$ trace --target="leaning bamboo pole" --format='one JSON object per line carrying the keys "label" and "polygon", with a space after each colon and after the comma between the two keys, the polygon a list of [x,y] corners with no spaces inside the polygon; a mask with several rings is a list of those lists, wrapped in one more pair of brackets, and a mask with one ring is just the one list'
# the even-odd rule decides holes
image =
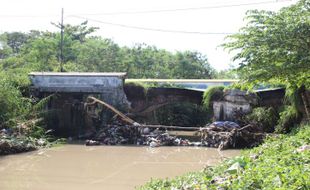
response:
{"label": "leaning bamboo pole", "polygon": [[129,124],[136,127],[147,128],[151,128],[168,129],[176,129],[185,130],[198,131],[202,129],[199,127],[188,127],[174,126],[156,125],[148,125],[140,124],[137,122],[133,120],[121,112],[111,105],[105,102],[94,97],[91,96],[87,98],[90,100],[92,100],[92,102],[86,103],[85,106],[93,105],[97,103],[98,103],[104,106],[109,109],[117,115],[124,121]]}
{"label": "leaning bamboo pole", "polygon": [[109,109],[116,114],[124,121],[132,125],[139,125],[139,124],[130,118],[125,115],[121,112],[112,106],[105,102],[94,97],[91,96],[87,98],[91,100],[94,101],[90,103],[86,103],[86,107],[87,105],[91,105],[97,103],[98,103],[104,106]]}

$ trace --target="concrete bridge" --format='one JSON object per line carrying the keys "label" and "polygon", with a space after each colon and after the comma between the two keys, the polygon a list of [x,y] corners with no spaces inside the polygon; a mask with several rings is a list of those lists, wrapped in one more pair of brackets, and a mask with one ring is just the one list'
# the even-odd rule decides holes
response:
{"label": "concrete bridge", "polygon": [[205,91],[208,88],[214,86],[228,86],[236,82],[238,82],[238,80],[232,79],[126,79],[126,82],[135,82],[149,84],[149,83],[153,83],[161,85],[165,85],[168,84],[173,85],[187,89],[197,90],[201,91]]}
{"label": "concrete bridge", "polygon": [[[127,110],[134,114],[142,116],[168,104],[179,102],[190,102],[196,104],[201,104],[203,92],[194,90],[174,88],[149,88],[146,93],[144,88],[124,85],[126,73],[62,73],[40,72],[34,72],[29,74],[32,84],[33,94],[40,98],[46,97],[51,94],[57,94],[57,96],[52,98],[48,105],[48,110],[54,110],[55,114],[48,123],[48,125],[53,127],[58,134],[69,136],[70,135],[76,135],[82,133],[86,128],[90,128],[95,125],[90,117],[89,117],[84,109],[84,103],[89,95],[94,96],[124,111]],[[102,116],[103,120],[108,119],[108,116]]]}
{"label": "concrete bridge", "polygon": [[125,107],[129,104],[123,89],[124,80],[126,76],[126,73],[66,73],[44,72],[34,72],[29,74],[29,77],[32,83],[32,90],[34,95],[40,98],[43,98],[52,94],[56,94],[51,97],[46,109],[52,111],[48,118],[47,123],[48,128],[52,128],[55,132],[56,135],[65,136],[77,136],[83,134],[88,131],[94,130],[94,126],[97,125],[92,118],[88,115],[86,110],[84,108],[85,99],[90,95],[97,97],[114,106],[120,108],[123,106]]}

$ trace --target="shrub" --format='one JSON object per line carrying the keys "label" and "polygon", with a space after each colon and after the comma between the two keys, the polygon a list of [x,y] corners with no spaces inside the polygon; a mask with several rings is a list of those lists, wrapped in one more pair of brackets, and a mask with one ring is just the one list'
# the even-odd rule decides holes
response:
{"label": "shrub", "polygon": [[11,126],[15,124],[15,121],[14,121],[16,117],[20,117],[24,114],[26,113],[30,106],[30,101],[29,101],[25,98],[23,98],[21,92],[14,86],[10,83],[2,79],[1,81],[0,79],[0,87],[1,85],[0,92],[0,126]]}
{"label": "shrub", "polygon": [[143,100],[146,99],[147,89],[143,84],[139,83],[128,82],[130,83],[125,83],[124,88],[125,93],[128,99],[132,100],[139,99]]}
{"label": "shrub", "polygon": [[301,119],[300,113],[298,111],[295,106],[286,106],[282,112],[280,113],[280,117],[278,121],[278,123],[276,127],[276,132],[279,133],[286,133],[290,131],[296,124],[298,124]]}
{"label": "shrub", "polygon": [[203,105],[205,109],[209,110],[211,106],[211,102],[214,101],[223,99],[223,96],[224,92],[223,92],[225,87],[223,86],[213,86],[215,87],[211,87],[206,90],[203,95]]}
{"label": "shrub", "polygon": [[257,107],[259,108],[254,108],[252,112],[245,117],[245,120],[249,123],[260,128],[261,129],[266,132],[273,132],[277,123],[278,117],[277,113],[276,112],[273,108]]}

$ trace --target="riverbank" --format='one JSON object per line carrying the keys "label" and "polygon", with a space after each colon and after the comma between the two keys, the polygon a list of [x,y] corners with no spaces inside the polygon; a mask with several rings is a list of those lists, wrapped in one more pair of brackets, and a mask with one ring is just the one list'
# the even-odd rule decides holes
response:
{"label": "riverbank", "polygon": [[0,155],[16,154],[17,153],[26,152],[36,150],[37,148],[35,140],[28,137],[22,136],[18,137],[4,137],[0,138]]}
{"label": "riverbank", "polygon": [[310,124],[299,127],[297,131],[295,131],[287,135],[280,135],[267,139],[264,144],[256,148],[242,152],[242,156],[227,160],[218,166],[205,168],[203,171],[191,173],[171,179],[161,180],[152,180],[145,185],[139,188],[140,190],[175,189],[260,189],[310,189],[310,152],[309,148],[310,144]]}
{"label": "riverbank", "polygon": [[0,132],[0,156],[20,153],[32,151],[37,150],[41,148],[44,148],[53,146],[57,144],[61,144],[65,143],[65,139],[56,139],[52,137],[48,136],[40,135],[42,136],[38,138],[28,135],[30,134],[19,134],[15,131],[7,129],[2,129]]}

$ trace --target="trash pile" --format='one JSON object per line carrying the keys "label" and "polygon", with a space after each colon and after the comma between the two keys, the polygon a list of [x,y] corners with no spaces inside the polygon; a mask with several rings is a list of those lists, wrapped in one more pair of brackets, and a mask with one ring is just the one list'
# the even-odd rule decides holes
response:
{"label": "trash pile", "polygon": [[35,150],[36,148],[35,142],[31,139],[27,137],[23,136],[15,136],[11,130],[9,129],[3,129],[1,130],[0,131],[0,155],[5,155],[10,154],[23,152]]}
{"label": "trash pile", "polygon": [[136,126],[126,125],[107,125],[97,133],[93,139],[84,141],[87,146],[96,145],[122,145],[126,144],[139,145],[144,145],[152,147],[167,146],[201,146],[201,142],[190,142],[189,140],[176,137],[171,135],[166,131],[155,129],[152,130],[148,128],[140,128]]}
{"label": "trash pile", "polygon": [[215,122],[210,125],[205,127],[200,130],[201,138],[203,144],[207,146],[221,149],[236,148],[253,147],[258,145],[262,143],[263,139],[266,137],[267,133],[254,133],[258,130],[253,129],[253,125],[247,125],[241,128],[239,125],[233,122],[226,121],[224,122]]}
{"label": "trash pile", "polygon": [[197,131],[200,136],[196,136],[201,140],[198,142],[194,142],[169,134],[169,131],[165,130],[161,130],[158,128],[149,128],[145,126],[131,125],[122,125],[120,124],[108,125],[103,128],[91,139],[85,141],[85,144],[89,146],[94,145],[141,145],[153,147],[166,146],[204,146],[222,149],[235,148],[253,147],[260,144],[266,136],[266,133],[255,133],[252,125],[249,125],[242,127],[233,122],[226,121],[224,122],[215,122],[202,128]]}
{"label": "trash pile", "polygon": [[137,128],[129,125],[107,125],[97,132],[94,137],[90,140],[86,140],[86,145],[116,145],[131,144],[135,144],[140,141],[140,134]]}
{"label": "trash pile", "polygon": [[145,135],[144,138],[145,139],[144,142],[145,145],[149,145],[150,147],[167,146],[198,146],[202,144],[199,142],[190,142],[189,140],[176,137],[177,136],[172,136],[167,132],[163,132],[159,134],[154,136],[155,135]]}

